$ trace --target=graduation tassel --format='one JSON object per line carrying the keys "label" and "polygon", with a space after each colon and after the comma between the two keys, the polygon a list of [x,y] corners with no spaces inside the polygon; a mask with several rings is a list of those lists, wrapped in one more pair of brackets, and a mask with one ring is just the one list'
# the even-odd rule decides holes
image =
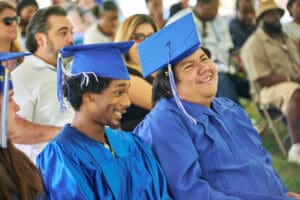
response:
{"label": "graduation tassel", "polygon": [[64,104],[63,93],[63,89],[64,75],[63,68],[62,57],[61,53],[58,54],[57,65],[57,96],[60,106],[60,112],[64,113],[66,110],[66,108]]}
{"label": "graduation tassel", "polygon": [[191,116],[185,109],[181,102],[177,91],[176,86],[172,69],[170,62],[171,54],[170,46],[170,42],[168,42],[164,45],[168,47],[168,70],[169,80],[171,87],[172,93],[174,97],[176,103],[179,108],[183,113],[185,115],[191,120],[193,124],[195,124],[197,123],[196,119]]}
{"label": "graduation tassel", "polygon": [[194,118],[190,115],[188,113],[185,109],[180,100],[178,94],[176,87],[175,80],[174,82],[174,77],[171,67],[170,63],[168,66],[169,79],[171,87],[172,93],[174,97],[176,103],[179,108],[184,114],[185,115],[191,120],[193,124],[196,124],[197,122],[195,118]]}
{"label": "graduation tassel", "polygon": [[[8,62],[7,60],[7,65],[5,68],[4,81],[2,97],[2,102],[1,119],[1,147],[3,148],[7,148],[7,122],[8,104],[8,99],[9,97],[8,92],[9,84],[8,86],[9,76]],[[0,67],[2,67],[1,65]]]}

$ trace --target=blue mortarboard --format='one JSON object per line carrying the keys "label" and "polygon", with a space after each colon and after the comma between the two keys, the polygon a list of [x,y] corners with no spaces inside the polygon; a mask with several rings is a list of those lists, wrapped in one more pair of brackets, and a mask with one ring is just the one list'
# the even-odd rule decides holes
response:
{"label": "blue mortarboard", "polygon": [[60,50],[60,55],[61,53],[62,58],[65,58],[73,56],[73,61],[71,70],[71,74],[75,75],[84,72],[94,72],[97,76],[102,77],[117,79],[129,80],[128,72],[123,60],[122,54],[126,53],[133,44],[133,42],[119,42],[117,43],[105,43],[84,45],[70,46],[64,48]]}
{"label": "blue mortarboard", "polygon": [[[9,78],[9,70],[7,66],[3,66],[0,64],[0,93],[1,91],[3,97],[2,101],[1,118],[1,147],[6,149],[7,145],[7,119],[8,99],[8,91],[13,88],[12,87],[12,82]],[[18,52],[0,52],[0,63],[2,62],[11,60],[15,59],[29,55],[31,55],[30,53]]]}
{"label": "blue mortarboard", "polygon": [[138,47],[139,57],[144,78],[146,77],[154,72],[164,68],[168,66],[168,74],[173,96],[179,109],[196,125],[196,119],[188,114],[181,102],[179,98],[172,70],[171,65],[176,63],[187,57],[196,51],[199,47],[200,43],[197,32],[192,13],[190,13],[170,24],[141,43]]}
{"label": "blue mortarboard", "polygon": [[193,53],[198,48],[200,44],[197,33],[193,18],[192,13],[189,13],[161,30],[145,40],[138,47],[139,57],[141,64],[143,75],[145,77],[156,71],[165,67],[169,64],[173,64],[179,61]]}
{"label": "blue mortarboard", "polygon": [[71,67],[71,76],[75,76],[81,74],[86,74],[90,73],[94,74],[99,77],[111,78],[114,79],[129,80],[129,76],[128,71],[123,59],[122,54],[127,53],[129,49],[130,49],[134,42],[130,41],[131,42],[121,42],[105,43],[82,45],[73,46],[69,46],[62,48],[59,52],[58,67],[58,98],[61,104],[61,109],[63,109],[62,83],[63,81],[63,68],[61,63],[61,58],[73,57],[73,61]]}

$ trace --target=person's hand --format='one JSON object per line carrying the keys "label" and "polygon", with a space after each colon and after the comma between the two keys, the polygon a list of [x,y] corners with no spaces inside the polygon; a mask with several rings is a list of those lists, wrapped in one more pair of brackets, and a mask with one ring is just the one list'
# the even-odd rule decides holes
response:
{"label": "person's hand", "polygon": [[293,192],[290,192],[286,193],[288,197],[291,197],[297,199],[295,200],[300,200],[300,194],[298,194]]}

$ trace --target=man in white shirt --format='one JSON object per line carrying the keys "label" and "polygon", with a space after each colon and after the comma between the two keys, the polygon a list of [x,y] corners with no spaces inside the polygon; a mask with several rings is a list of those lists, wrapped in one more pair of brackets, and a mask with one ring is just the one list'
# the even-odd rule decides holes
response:
{"label": "man in white shirt", "polygon": [[60,113],[59,105],[56,94],[57,82],[56,62],[59,48],[73,44],[72,27],[71,23],[67,18],[67,13],[63,8],[51,6],[37,11],[32,18],[27,28],[26,39],[26,47],[33,55],[25,59],[23,63],[18,66],[12,73],[12,77],[14,88],[14,99],[20,107],[16,121],[17,121],[19,129],[18,133],[9,136],[14,143],[27,145],[16,145],[29,156],[31,160],[35,163],[36,157],[50,140],[59,132],[61,126],[68,122],[72,119],[74,112],[70,107],[64,113]]}

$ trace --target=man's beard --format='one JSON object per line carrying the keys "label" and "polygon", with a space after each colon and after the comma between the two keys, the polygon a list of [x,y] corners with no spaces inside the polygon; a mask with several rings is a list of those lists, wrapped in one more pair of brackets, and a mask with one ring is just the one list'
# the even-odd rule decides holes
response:
{"label": "man's beard", "polygon": [[48,37],[49,36],[45,36],[47,37],[47,49],[48,55],[50,55],[52,58],[57,59],[58,55],[58,52],[55,48],[53,43]]}
{"label": "man's beard", "polygon": [[263,27],[264,31],[270,34],[281,34],[282,32],[282,27],[280,23],[276,24],[273,23],[263,22]]}

